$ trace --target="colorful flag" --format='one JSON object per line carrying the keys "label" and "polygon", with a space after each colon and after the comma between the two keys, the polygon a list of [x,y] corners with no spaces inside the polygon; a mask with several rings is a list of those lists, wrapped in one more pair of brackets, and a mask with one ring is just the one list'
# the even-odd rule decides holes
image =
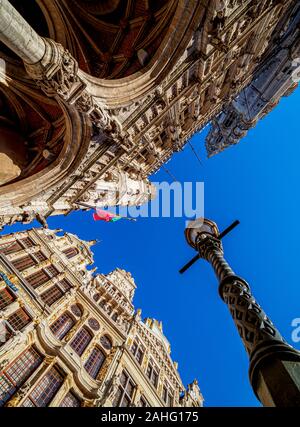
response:
{"label": "colorful flag", "polygon": [[121,219],[122,219],[122,217],[111,212],[100,209],[96,209],[96,212],[92,214],[95,221],[96,221],[100,220],[108,222],[115,222]]}

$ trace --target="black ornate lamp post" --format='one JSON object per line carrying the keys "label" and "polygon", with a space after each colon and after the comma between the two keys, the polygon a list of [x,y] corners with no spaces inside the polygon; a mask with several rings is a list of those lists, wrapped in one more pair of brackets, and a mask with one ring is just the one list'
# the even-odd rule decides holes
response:
{"label": "black ornate lamp post", "polygon": [[187,241],[199,254],[180,271],[183,272],[199,258],[207,260],[212,266],[219,281],[219,294],[228,307],[250,359],[249,377],[252,387],[256,395],[264,406],[300,406],[300,353],[287,344],[273,324],[253,297],[249,286],[246,281],[235,274],[224,258],[224,254],[221,239],[231,229],[235,226],[237,222],[224,232],[220,234],[215,223],[206,219],[199,219],[190,224],[185,233]]}

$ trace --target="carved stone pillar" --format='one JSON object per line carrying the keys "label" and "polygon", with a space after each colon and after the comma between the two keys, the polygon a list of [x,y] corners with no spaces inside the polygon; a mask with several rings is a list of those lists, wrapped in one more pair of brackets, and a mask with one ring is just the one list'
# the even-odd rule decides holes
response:
{"label": "carved stone pillar", "polygon": [[0,0],[0,40],[22,59],[25,63],[32,64],[40,61],[44,54],[45,50],[45,45],[43,40],[26,21],[19,13],[9,2],[8,0]]}
{"label": "carved stone pillar", "polygon": [[198,250],[200,257],[210,262],[219,280],[219,294],[228,307],[250,359],[250,365],[249,374],[252,387],[256,395],[264,406],[300,406],[300,353],[286,343],[279,332],[252,295],[249,285],[241,278],[236,276],[224,258],[222,244],[218,237],[219,232],[215,224],[206,219],[199,229],[187,228],[186,235],[189,244]]}

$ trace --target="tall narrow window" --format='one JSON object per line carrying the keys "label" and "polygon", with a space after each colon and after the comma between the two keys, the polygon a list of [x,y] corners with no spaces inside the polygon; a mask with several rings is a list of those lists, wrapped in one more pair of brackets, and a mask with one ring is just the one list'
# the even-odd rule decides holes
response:
{"label": "tall narrow window", "polygon": [[41,251],[37,251],[39,252],[34,253],[34,257],[40,262],[42,262],[46,260],[47,258]]}
{"label": "tall narrow window", "polygon": [[60,299],[63,295],[63,293],[59,287],[55,285],[46,291],[41,295],[42,300],[48,305],[50,306]]}
{"label": "tall narrow window", "polygon": [[139,364],[143,364],[142,363],[144,357],[145,349],[138,339],[136,339],[133,343],[131,347],[131,351],[135,358]]}
{"label": "tall narrow window", "polygon": [[51,265],[50,265],[48,266],[47,267],[47,272],[51,275],[49,276],[54,277],[58,275],[59,273],[59,272],[55,266]]}
{"label": "tall narrow window", "polygon": [[7,242],[0,245],[0,252],[1,252],[6,255],[8,255],[12,253],[17,252],[23,249],[23,247],[16,241],[12,241],[14,242]]}
{"label": "tall narrow window", "polygon": [[85,368],[88,373],[92,378],[96,379],[103,364],[105,360],[105,354],[97,347],[95,347],[91,353],[85,364]]}
{"label": "tall narrow window", "polygon": [[7,288],[5,288],[0,291],[0,310],[4,309],[6,307],[12,303],[15,299],[15,298],[10,292]]}
{"label": "tall narrow window", "polygon": [[24,238],[23,238],[19,240],[19,241],[23,247],[27,248],[35,246],[35,243],[28,237]]}
{"label": "tall narrow window", "polygon": [[7,321],[11,327],[15,330],[22,330],[29,322],[30,324],[31,319],[25,311],[21,308],[20,309],[13,313],[7,320]]}
{"label": "tall narrow window", "polygon": [[153,385],[156,388],[158,384],[159,371],[158,369],[152,360],[150,360],[148,364],[147,371],[147,375],[150,381]]}
{"label": "tall narrow window", "polygon": [[135,384],[128,374],[124,371],[123,371],[120,377],[120,384],[118,388],[113,406],[118,407],[129,407],[132,402],[135,386]]}
{"label": "tall narrow window", "polygon": [[64,279],[59,282],[59,286],[63,289],[64,292],[67,292],[70,288],[71,290],[72,286],[67,279]]}
{"label": "tall narrow window", "polygon": [[12,263],[17,270],[22,271],[26,269],[35,265],[36,265],[36,262],[31,256],[27,255],[23,257],[16,260],[13,260]]}
{"label": "tall narrow window", "polygon": [[63,252],[66,256],[69,260],[70,259],[74,257],[79,253],[77,249],[73,247],[72,247],[65,249]]}
{"label": "tall narrow window", "polygon": [[37,353],[35,349],[31,347],[18,356],[2,373],[0,376],[0,407],[20,388],[35,370],[42,362],[43,359],[39,353]]}
{"label": "tall narrow window", "polygon": [[62,407],[80,407],[81,405],[81,401],[74,393],[70,392],[69,391],[62,401],[59,406]]}
{"label": "tall narrow window", "polygon": [[82,328],[76,335],[70,345],[75,352],[79,355],[82,355],[84,351],[92,339],[92,335],[86,328]]}
{"label": "tall narrow window", "polygon": [[50,327],[50,328],[52,332],[58,339],[62,339],[65,336],[75,323],[72,317],[67,313],[63,313]]}
{"label": "tall narrow window", "polygon": [[43,377],[34,388],[23,404],[23,406],[27,406],[44,407],[48,406],[51,401],[61,386],[63,382],[64,378],[62,374],[58,370],[56,367],[52,367]]}
{"label": "tall narrow window", "polygon": [[162,396],[163,400],[166,404],[167,407],[172,407],[173,405],[173,392],[170,387],[169,384],[165,383],[163,386]]}
{"label": "tall narrow window", "polygon": [[47,282],[50,279],[46,272],[44,270],[40,270],[35,273],[31,275],[26,278],[27,282],[35,289],[40,286]]}

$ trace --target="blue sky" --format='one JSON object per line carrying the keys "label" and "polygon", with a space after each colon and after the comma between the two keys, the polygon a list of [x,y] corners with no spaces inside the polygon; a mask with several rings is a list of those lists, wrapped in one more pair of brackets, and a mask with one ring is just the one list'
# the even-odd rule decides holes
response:
{"label": "blue sky", "polygon": [[[278,106],[247,135],[240,144],[208,160],[205,155],[204,142],[205,132],[194,137],[192,142],[202,158],[203,166],[199,165],[189,146],[173,156],[167,167],[179,181],[203,181],[205,185],[205,215],[218,223],[221,230],[238,218],[242,224],[224,239],[225,256],[235,271],[248,281],[256,298],[291,345],[292,320],[300,316],[300,294],[298,278],[299,202],[300,169],[299,164],[299,111],[300,89],[288,98],[284,98]],[[76,212],[67,217],[49,218],[50,228],[60,228],[77,234],[84,239],[101,239],[102,243],[94,246],[95,260],[99,272],[107,273],[118,266],[132,272],[138,287],[134,301],[137,308],[141,307],[143,316],[156,318],[163,321],[164,332],[172,344],[172,358],[179,362],[179,369],[185,385],[197,377],[207,406],[259,406],[248,381],[248,359],[227,308],[218,295],[218,284],[208,264],[201,260],[182,276],[178,274],[178,269],[195,254],[184,240],[185,218],[143,218],[134,223],[125,220],[114,223],[94,222],[91,213]],[[169,181],[170,177],[162,170],[152,177],[153,181]],[[26,226],[7,227],[4,232],[12,232]],[[300,350],[300,343],[293,345]]]}

